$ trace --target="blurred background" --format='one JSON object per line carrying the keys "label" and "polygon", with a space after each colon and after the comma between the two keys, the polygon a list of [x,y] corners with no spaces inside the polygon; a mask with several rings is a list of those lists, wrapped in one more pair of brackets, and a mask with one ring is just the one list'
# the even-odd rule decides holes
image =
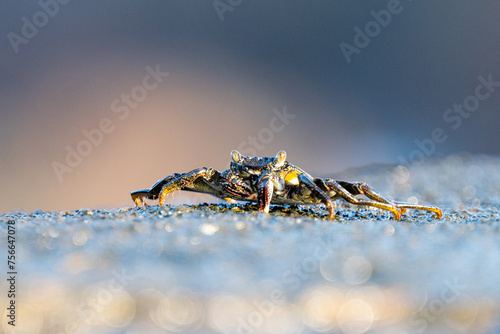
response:
{"label": "blurred background", "polygon": [[[230,150],[238,148],[242,153],[273,157],[281,148],[288,152],[288,160],[319,177],[349,168],[376,163],[389,164],[411,163],[418,156],[442,156],[459,152],[500,154],[498,129],[500,92],[493,91],[485,100],[470,99],[481,82],[478,77],[500,81],[500,3],[496,1],[373,1],[367,2],[339,1],[244,1],[68,1],[45,0],[36,1],[4,1],[0,3],[1,52],[0,63],[0,211],[22,210],[66,210],[91,207],[132,206],[129,191],[148,187],[168,174],[209,166],[222,170],[228,167]],[[473,103],[472,112],[446,112],[465,100]],[[430,141],[436,128],[442,129],[439,141]]]}

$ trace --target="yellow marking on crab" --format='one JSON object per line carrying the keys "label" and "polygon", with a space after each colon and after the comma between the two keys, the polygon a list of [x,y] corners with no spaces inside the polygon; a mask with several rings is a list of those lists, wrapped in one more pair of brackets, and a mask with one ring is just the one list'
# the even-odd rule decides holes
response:
{"label": "yellow marking on crab", "polygon": [[233,204],[237,203],[237,201],[231,198],[227,197],[223,199]]}
{"label": "yellow marking on crab", "polygon": [[285,182],[286,184],[297,185],[299,184],[298,175],[297,177],[297,172],[293,171],[293,172],[288,173],[285,178]]}

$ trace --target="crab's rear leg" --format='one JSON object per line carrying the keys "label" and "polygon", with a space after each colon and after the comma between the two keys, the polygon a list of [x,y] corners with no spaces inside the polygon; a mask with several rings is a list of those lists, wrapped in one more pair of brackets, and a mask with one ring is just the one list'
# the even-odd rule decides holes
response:
{"label": "crab's rear leg", "polygon": [[[326,190],[333,191],[348,202],[352,204],[358,205],[362,205],[371,206],[379,208],[390,211],[394,216],[396,220],[400,220],[400,213],[397,209],[396,203],[395,205],[389,200],[379,195],[380,202],[369,200],[363,200],[354,196],[357,194],[362,194],[357,189],[354,184],[346,182],[342,182],[343,184],[331,179],[321,180],[323,179],[315,179],[315,182],[322,184],[322,187],[326,187]],[[375,197],[376,193],[369,193]],[[375,199],[371,197],[367,195],[367,197]],[[347,189],[343,187],[346,185]]]}
{"label": "crab's rear leg", "polygon": [[353,194],[364,194],[369,198],[376,201],[392,205],[400,209],[400,213],[403,214],[405,213],[406,209],[413,209],[430,211],[435,213],[435,218],[439,220],[442,216],[442,211],[438,207],[432,206],[426,206],[415,204],[400,202],[393,201],[389,199],[382,195],[365,183],[353,183],[342,181],[336,181],[346,189]]}

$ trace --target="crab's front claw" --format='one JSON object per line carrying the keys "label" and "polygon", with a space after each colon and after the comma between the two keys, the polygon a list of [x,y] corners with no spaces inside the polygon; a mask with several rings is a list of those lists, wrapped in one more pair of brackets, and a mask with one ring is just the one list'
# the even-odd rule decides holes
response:
{"label": "crab's front claw", "polygon": [[159,206],[164,206],[164,205],[167,195],[177,190],[180,190],[181,188],[178,183],[169,183],[165,185],[164,185],[160,193],[159,198]]}
{"label": "crab's front claw", "polygon": [[270,205],[273,194],[274,186],[273,182],[269,175],[263,175],[259,181],[258,188],[258,200],[259,210],[269,214]]}
{"label": "crab's front claw", "polygon": [[156,184],[162,187],[158,195],[159,201],[159,205],[162,206],[164,205],[167,195],[175,191],[180,190],[188,190],[202,192],[208,192],[208,188],[211,193],[215,192],[214,188],[211,188],[205,184],[204,186],[196,183],[198,179],[202,178],[208,182],[212,182],[212,178],[216,175],[219,176],[219,172],[211,168],[202,167],[183,174],[175,174],[167,179]]}
{"label": "crab's front claw", "polygon": [[140,190],[132,191],[131,194],[132,199],[137,207],[147,207],[147,203],[146,203],[145,199],[149,194],[149,189],[142,189]]}

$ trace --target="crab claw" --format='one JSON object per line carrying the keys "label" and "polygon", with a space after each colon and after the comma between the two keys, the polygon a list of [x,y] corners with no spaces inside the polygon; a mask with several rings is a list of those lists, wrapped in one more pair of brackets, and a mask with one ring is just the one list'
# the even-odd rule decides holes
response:
{"label": "crab claw", "polygon": [[260,179],[258,185],[258,198],[259,210],[269,214],[270,205],[273,194],[274,186],[273,182],[269,174],[264,174]]}
{"label": "crab claw", "polygon": [[149,194],[149,189],[142,189],[140,190],[132,191],[131,194],[132,199],[137,207],[147,207],[147,203],[146,203],[145,199]]}

